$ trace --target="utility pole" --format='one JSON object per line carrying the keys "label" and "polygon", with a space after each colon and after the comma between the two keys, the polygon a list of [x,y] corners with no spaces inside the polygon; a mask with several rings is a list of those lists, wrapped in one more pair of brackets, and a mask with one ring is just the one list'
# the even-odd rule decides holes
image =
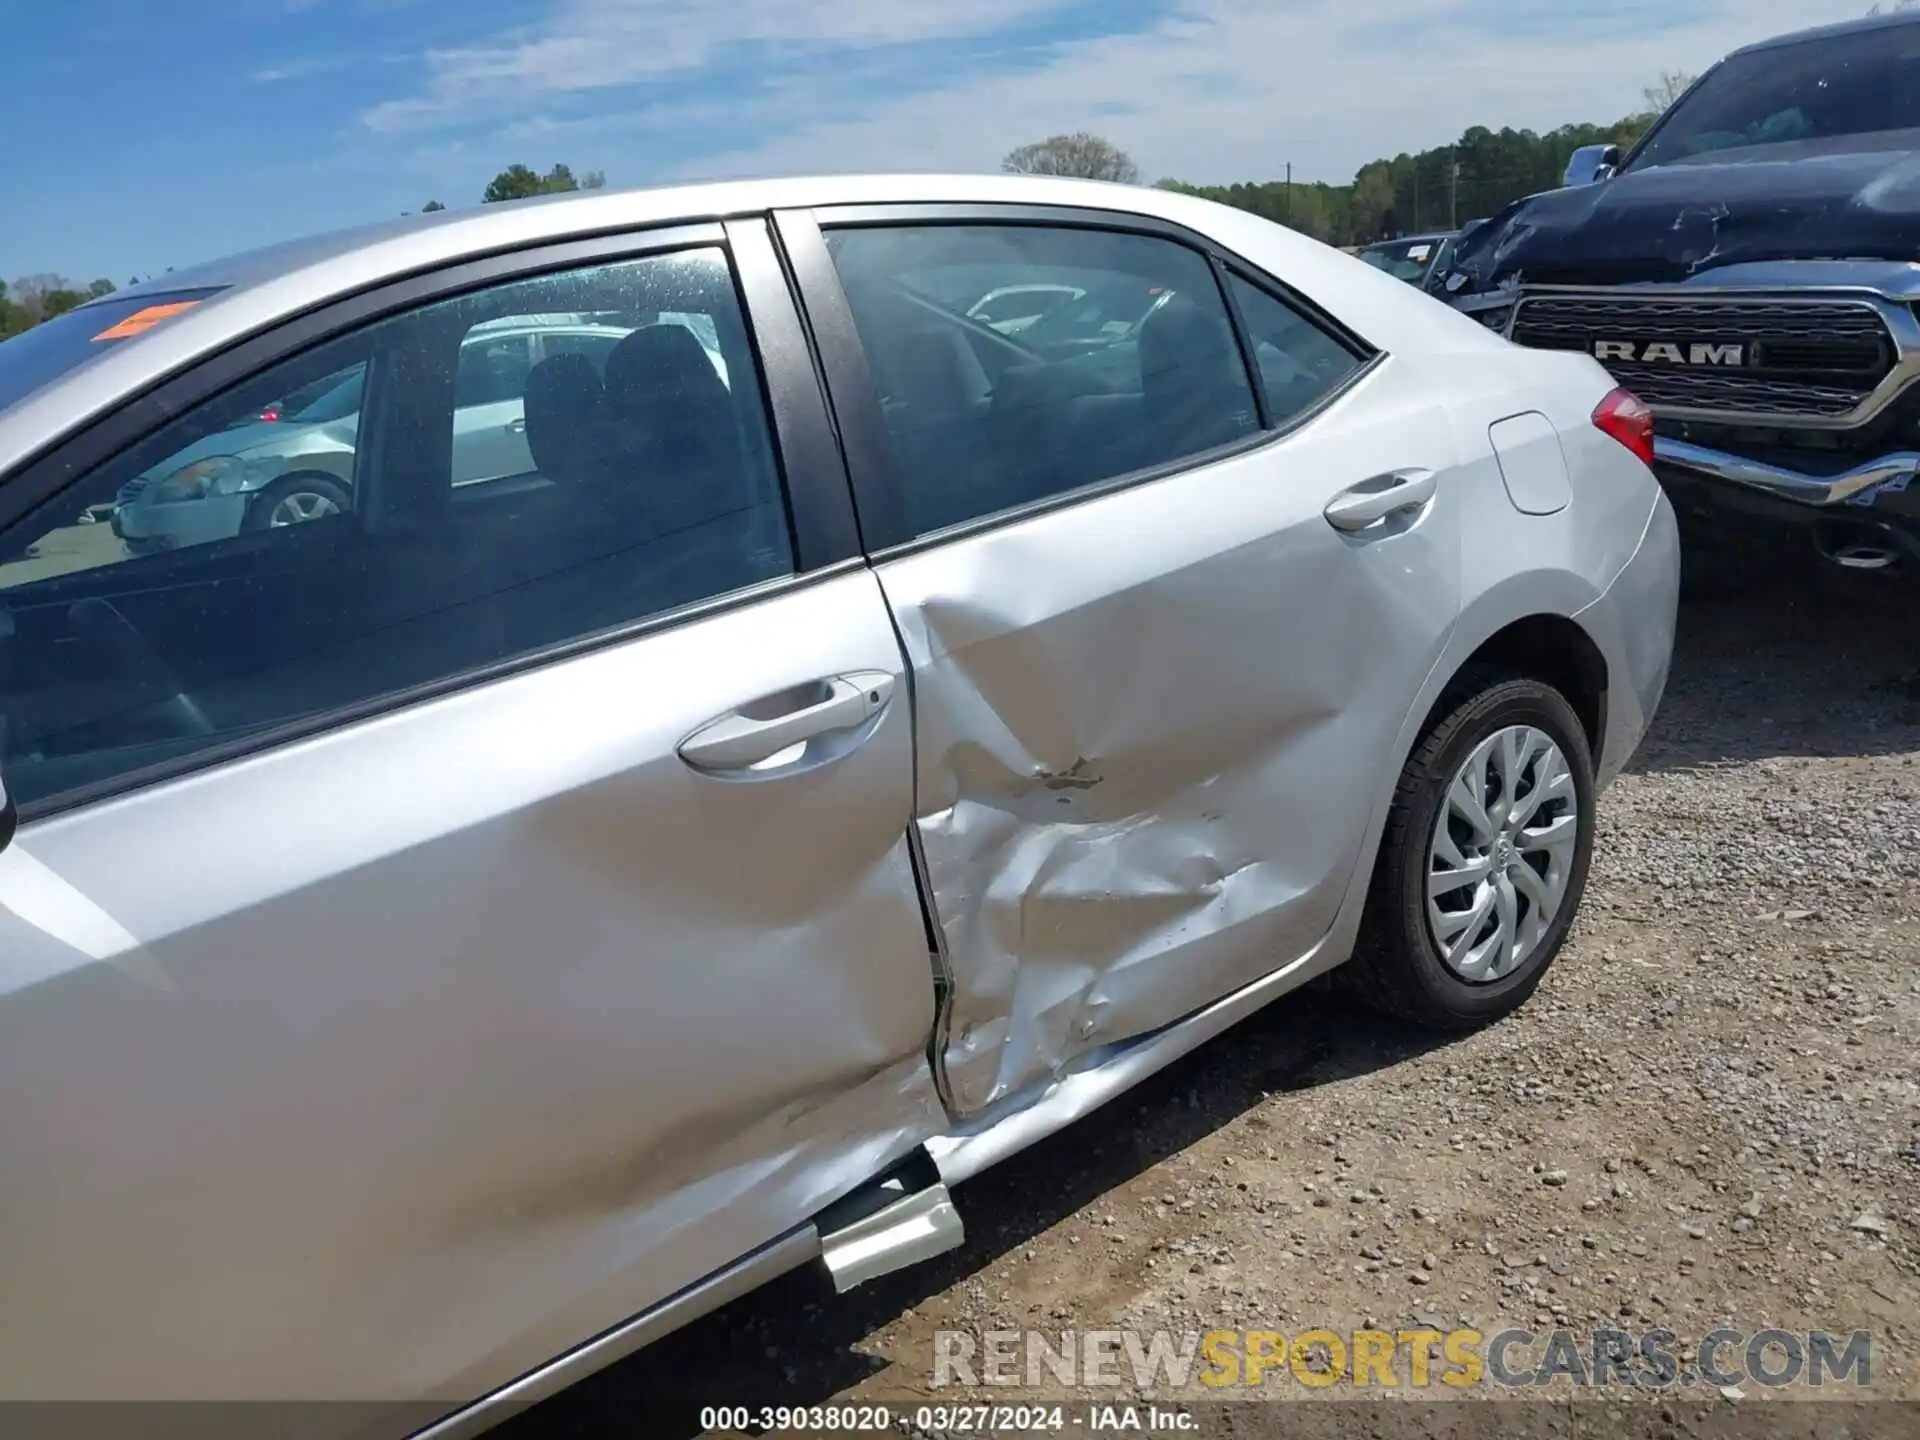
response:
{"label": "utility pole", "polygon": [[1283,199],[1285,221],[1290,227],[1291,221],[1291,162],[1287,162],[1285,167],[1286,175]]}
{"label": "utility pole", "polygon": [[1457,211],[1457,196],[1460,168],[1456,160],[1456,147],[1450,144],[1449,151],[1450,194],[1450,229],[1458,230]]}
{"label": "utility pole", "polygon": [[1420,228],[1421,222],[1421,184],[1420,166],[1416,158],[1413,169],[1414,191],[1414,198],[1412,222],[1411,230],[1416,234]]}

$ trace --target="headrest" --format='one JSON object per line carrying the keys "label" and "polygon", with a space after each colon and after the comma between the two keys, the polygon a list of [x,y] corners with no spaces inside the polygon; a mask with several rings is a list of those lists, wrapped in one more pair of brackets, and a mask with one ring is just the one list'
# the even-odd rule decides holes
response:
{"label": "headrest", "polygon": [[537,468],[551,479],[579,479],[593,429],[599,418],[603,395],[602,382],[590,359],[579,353],[552,356],[534,367],[527,379],[524,404],[527,442]]}
{"label": "headrest", "polygon": [[704,346],[688,327],[674,323],[660,323],[637,329],[617,344],[606,359],[605,390],[608,405],[618,413],[640,406],[651,412],[666,411],[690,401],[709,402],[727,399],[727,392]]}

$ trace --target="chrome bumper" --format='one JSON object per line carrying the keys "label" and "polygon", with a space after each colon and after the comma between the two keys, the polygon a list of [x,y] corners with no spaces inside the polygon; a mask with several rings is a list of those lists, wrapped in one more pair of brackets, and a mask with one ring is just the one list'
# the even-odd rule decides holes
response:
{"label": "chrome bumper", "polygon": [[1893,451],[1835,475],[1813,475],[1659,435],[1655,441],[1655,455],[1660,462],[1812,506],[1870,505],[1881,492],[1904,490],[1920,473],[1920,451]]}

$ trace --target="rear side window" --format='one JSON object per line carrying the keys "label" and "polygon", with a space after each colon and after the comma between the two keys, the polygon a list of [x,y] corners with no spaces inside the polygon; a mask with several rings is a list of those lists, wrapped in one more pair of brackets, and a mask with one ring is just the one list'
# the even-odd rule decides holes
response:
{"label": "rear side window", "polygon": [[1274,295],[1234,274],[1228,279],[1236,304],[1251,341],[1272,424],[1284,425],[1316,405],[1362,366],[1362,359],[1328,331]]}
{"label": "rear side window", "polygon": [[1109,479],[1209,452],[1259,432],[1258,407],[1223,298],[1207,258],[1173,240],[1104,230],[1007,224],[923,225],[842,229],[827,239],[879,392],[912,530],[920,535]]}
{"label": "rear side window", "polygon": [[[282,362],[180,416],[0,534],[0,769],[21,804],[42,802],[268,730],[451,680],[791,573],[794,564],[773,444],[748,333],[724,251],[698,249],[509,282],[403,313]],[[617,337],[599,361],[563,350],[525,369],[533,326],[574,324],[588,312]],[[662,321],[661,312],[699,316],[732,377],[689,324]],[[280,416],[279,402],[309,397],[309,409]],[[475,348],[491,351],[476,379]]]}

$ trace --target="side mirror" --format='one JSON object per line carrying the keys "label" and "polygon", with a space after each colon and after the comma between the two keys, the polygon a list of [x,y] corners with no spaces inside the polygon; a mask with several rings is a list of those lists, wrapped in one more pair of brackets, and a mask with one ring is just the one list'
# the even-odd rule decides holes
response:
{"label": "side mirror", "polygon": [[1563,176],[1563,185],[1569,187],[1585,185],[1609,178],[1619,163],[1622,154],[1616,144],[1582,146],[1573,152]]}
{"label": "side mirror", "polygon": [[18,821],[17,808],[6,790],[4,777],[0,777],[0,851],[4,850],[10,843],[17,829]]}

